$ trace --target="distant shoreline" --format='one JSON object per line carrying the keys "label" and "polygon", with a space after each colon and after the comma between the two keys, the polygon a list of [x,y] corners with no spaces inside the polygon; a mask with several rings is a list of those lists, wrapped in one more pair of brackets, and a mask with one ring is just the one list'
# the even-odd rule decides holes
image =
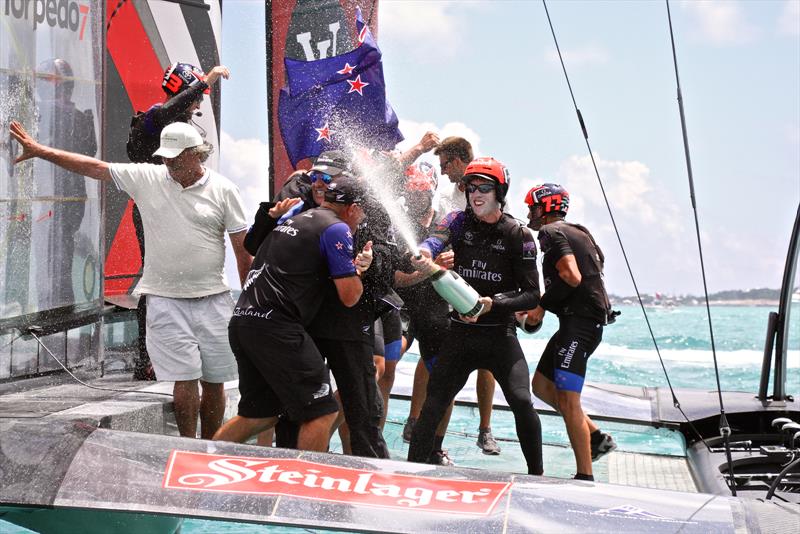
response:
{"label": "distant shoreline", "polygon": [[[732,299],[728,300],[709,300],[709,306],[730,306],[771,307],[778,308],[779,304],[779,300],[775,299]],[[675,307],[690,307],[705,306],[705,301],[697,298],[697,302],[674,302],[667,304],[659,304],[655,305],[651,303],[645,302],[645,307],[667,309]],[[630,299],[625,299],[631,301],[626,303],[620,300],[612,300],[612,306],[621,305],[625,305],[638,306],[638,302]]]}

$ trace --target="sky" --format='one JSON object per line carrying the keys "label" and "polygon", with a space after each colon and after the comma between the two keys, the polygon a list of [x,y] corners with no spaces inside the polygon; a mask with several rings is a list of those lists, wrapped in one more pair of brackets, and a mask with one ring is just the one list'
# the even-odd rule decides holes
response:
{"label": "sky", "polygon": [[[677,99],[666,7],[662,1],[551,1],[547,4],[576,100],[587,126],[591,147],[621,240],[620,245],[575,114],[541,1],[445,1],[380,0],[378,42],[382,52],[388,97],[400,119],[405,148],[415,143],[428,130],[470,139],[477,156],[494,156],[510,168],[509,212],[521,219],[525,216],[524,194],[537,183],[558,182],[571,193],[569,220],[589,227],[606,255],[605,281],[610,293],[632,296],[635,287],[623,256],[623,248],[640,292],[702,295],[703,285]],[[670,2],[694,180],[696,205],[709,292],[780,286],[791,227],[800,201],[800,0],[725,1]],[[223,9],[222,62],[232,70],[231,80],[223,81],[221,171],[240,186],[251,219],[260,201],[267,200],[267,140],[264,7],[262,0],[224,0]],[[227,266],[231,285],[238,287],[233,264]]]}

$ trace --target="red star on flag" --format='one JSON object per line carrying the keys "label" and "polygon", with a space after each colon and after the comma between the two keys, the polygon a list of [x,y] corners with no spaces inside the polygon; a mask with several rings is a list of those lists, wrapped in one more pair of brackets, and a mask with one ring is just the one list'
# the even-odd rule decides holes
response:
{"label": "red star on flag", "polygon": [[354,69],[354,67],[349,65],[349,63],[346,63],[342,70],[336,71],[339,74],[345,75],[349,75]]}
{"label": "red star on flag", "polygon": [[371,84],[366,82],[362,82],[359,74],[355,80],[347,80],[348,84],[350,84],[350,88],[347,94],[354,92],[358,92],[363,97],[363,91],[362,93],[363,88]]}
{"label": "red star on flag", "polygon": [[331,139],[331,135],[335,133],[334,131],[330,129],[327,121],[322,128],[314,128],[318,133],[317,141],[324,139],[330,141]]}
{"label": "red star on flag", "polygon": [[335,246],[338,250],[342,250],[344,246],[345,245],[341,242],[337,242],[335,245]]}
{"label": "red star on flag", "polygon": [[358,41],[360,44],[364,42],[366,35],[368,31],[368,26],[365,25],[359,33],[358,37]]}

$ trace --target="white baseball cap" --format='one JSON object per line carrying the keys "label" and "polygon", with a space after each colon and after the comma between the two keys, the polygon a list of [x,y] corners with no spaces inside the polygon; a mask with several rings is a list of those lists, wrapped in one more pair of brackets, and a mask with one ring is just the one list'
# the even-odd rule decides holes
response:
{"label": "white baseball cap", "polygon": [[201,145],[205,142],[199,132],[190,124],[183,122],[175,122],[164,127],[160,135],[160,148],[152,155],[168,158],[174,158],[181,154],[184,149]]}

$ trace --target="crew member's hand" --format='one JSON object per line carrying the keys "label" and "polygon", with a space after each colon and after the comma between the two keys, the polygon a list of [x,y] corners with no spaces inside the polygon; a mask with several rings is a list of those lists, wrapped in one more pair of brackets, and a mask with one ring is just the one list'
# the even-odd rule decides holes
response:
{"label": "crew member's hand", "polygon": [[415,270],[426,276],[430,276],[441,269],[431,260],[431,253],[425,249],[420,249],[420,256],[411,256],[411,263]]}
{"label": "crew member's hand", "polygon": [[278,219],[296,205],[302,201],[299,197],[294,197],[292,198],[288,198],[277,202],[273,207],[269,209],[268,213],[270,217],[277,220]]}
{"label": "crew member's hand", "polygon": [[479,313],[473,316],[467,317],[468,316],[459,315],[460,319],[465,322],[472,323],[476,323],[479,317],[487,313],[491,310],[492,306],[492,301],[491,297],[480,297],[479,302],[484,305]]}
{"label": "crew member's hand", "polygon": [[451,249],[438,255],[435,261],[435,264],[446,269],[451,269],[454,264],[454,253]]}
{"label": "crew member's hand", "polygon": [[545,311],[541,306],[537,306],[536,308],[527,312],[526,324],[533,326],[542,322],[545,312]]}
{"label": "crew member's hand", "polygon": [[221,76],[225,79],[229,79],[230,75],[230,72],[228,68],[224,66],[214,66],[209,72],[206,76],[205,82],[211,87],[219,78]]}
{"label": "crew member's hand", "polygon": [[418,144],[419,149],[424,153],[429,151],[437,147],[440,141],[438,135],[434,132],[428,131],[422,137]]}
{"label": "crew member's hand", "polygon": [[373,260],[372,241],[368,241],[365,245],[361,252],[358,253],[354,261],[357,273],[360,275],[369,269]]}
{"label": "crew member's hand", "polygon": [[22,154],[15,159],[14,163],[16,164],[29,159],[37,157],[42,146],[34,139],[29,135],[20,123],[16,121],[12,121],[10,125],[10,135],[22,146]]}

